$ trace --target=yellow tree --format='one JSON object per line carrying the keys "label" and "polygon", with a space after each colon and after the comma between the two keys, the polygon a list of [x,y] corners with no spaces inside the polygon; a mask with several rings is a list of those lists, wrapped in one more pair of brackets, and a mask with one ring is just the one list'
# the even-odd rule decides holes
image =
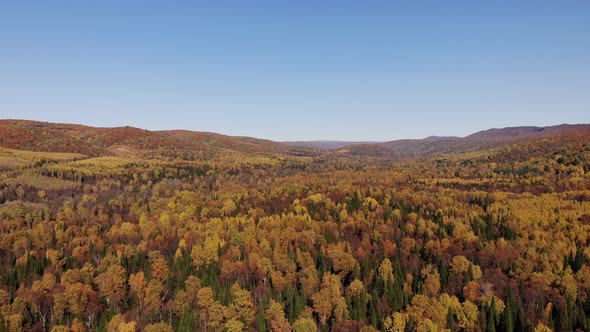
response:
{"label": "yellow tree", "polygon": [[101,295],[106,298],[108,304],[117,310],[119,305],[126,296],[126,272],[124,268],[119,265],[111,265],[102,273],[95,278],[95,282],[98,286]]}
{"label": "yellow tree", "polygon": [[130,275],[129,279],[129,283],[131,294],[135,296],[139,304],[140,312],[143,307],[143,300],[145,297],[145,289],[147,283],[143,271]]}
{"label": "yellow tree", "polygon": [[294,322],[293,327],[293,331],[296,332],[316,332],[319,330],[318,329],[315,322],[312,318],[299,318]]}
{"label": "yellow tree", "polygon": [[423,323],[427,325],[431,323],[444,327],[446,323],[447,314],[448,310],[435,298],[430,298],[423,295],[416,295],[412,300],[410,305],[407,309],[408,314],[412,317],[415,323]]}
{"label": "yellow tree", "polygon": [[383,280],[387,282],[390,281],[393,283],[395,281],[393,273],[393,267],[391,261],[387,258],[386,257],[380,265],[378,271],[379,271],[379,275]]}
{"label": "yellow tree", "polygon": [[404,332],[406,327],[408,316],[407,318],[407,314],[404,314],[397,312],[391,316],[387,317],[384,322],[384,328],[386,332]]}
{"label": "yellow tree", "polygon": [[459,255],[454,257],[453,257],[452,261],[450,265],[450,271],[455,274],[458,274],[467,273],[469,270],[471,263],[466,257]]}
{"label": "yellow tree", "polygon": [[198,277],[190,275],[186,280],[185,283],[185,290],[187,294],[187,299],[189,303],[193,306],[197,304],[197,294],[201,287],[201,281]]}
{"label": "yellow tree", "polygon": [[279,303],[273,300],[271,300],[269,307],[265,312],[267,321],[270,321],[271,331],[276,332],[291,332],[292,330],[291,326],[285,317],[285,315],[282,304]]}
{"label": "yellow tree", "polygon": [[421,275],[424,280],[424,294],[431,296],[437,295],[439,292],[441,287],[440,278],[438,271],[430,264],[421,270]]}
{"label": "yellow tree", "polygon": [[233,299],[229,306],[228,317],[239,320],[248,326],[254,321],[255,315],[255,309],[252,296],[249,291],[240,288],[239,284],[235,283],[231,289],[231,294]]}
{"label": "yellow tree", "polygon": [[113,316],[109,322],[107,326],[107,332],[134,332],[136,331],[137,323],[136,321],[126,322],[125,318],[122,314],[118,314],[114,316]]}
{"label": "yellow tree", "polygon": [[365,288],[361,280],[355,279],[355,280],[351,282],[347,290],[347,294],[350,298],[354,298],[357,296],[361,295],[365,290]]}
{"label": "yellow tree", "polygon": [[218,302],[214,302],[207,311],[207,319],[208,319],[207,323],[209,327],[213,328],[213,330],[217,330],[218,328],[222,327],[226,318],[226,313],[228,309],[226,306],[224,306]]}
{"label": "yellow tree", "polygon": [[164,290],[164,285],[155,279],[149,281],[145,290],[144,308],[144,312],[148,317],[152,317],[157,315],[161,315],[162,301],[162,294]]}
{"label": "yellow tree", "polygon": [[144,327],[143,332],[174,332],[173,328],[169,325],[165,323],[161,322],[158,323],[150,324]]}
{"label": "yellow tree", "polygon": [[199,289],[197,293],[197,303],[200,310],[200,319],[204,324],[206,330],[208,325],[209,319],[209,310],[213,305],[215,303],[213,291],[211,287],[204,287]]}
{"label": "yellow tree", "polygon": [[479,312],[477,306],[470,301],[466,300],[466,301],[462,303],[461,309],[457,313],[457,325],[462,328],[467,329],[471,329],[475,327],[478,317]]}
{"label": "yellow tree", "polygon": [[318,315],[321,325],[325,326],[330,318],[337,322],[348,318],[348,311],[344,297],[342,295],[342,285],[339,277],[330,273],[325,273],[322,279],[322,284],[319,291],[312,295],[313,307],[314,312]]}
{"label": "yellow tree", "polygon": [[235,319],[229,319],[224,325],[224,330],[227,332],[241,332],[245,331],[246,325],[245,327],[244,323],[239,320]]}
{"label": "yellow tree", "polygon": [[220,240],[219,235],[215,233],[205,238],[204,244],[198,244],[194,245],[191,251],[191,256],[194,266],[198,268],[202,266],[206,266],[213,262],[217,262],[219,259],[218,252],[219,248],[224,246],[224,242]]}
{"label": "yellow tree", "polygon": [[329,245],[327,252],[328,256],[332,260],[333,266],[335,271],[339,273],[343,276],[354,270],[355,266],[357,266],[357,262],[355,258],[350,254],[344,251],[347,247],[347,243],[341,243],[337,245]]}
{"label": "yellow tree", "polygon": [[163,257],[158,254],[157,257],[153,257],[151,260],[150,269],[151,267],[151,272],[152,276],[162,283],[165,283],[168,278],[169,269],[166,261],[164,257]]}
{"label": "yellow tree", "polygon": [[[31,302],[33,311],[39,315],[42,323],[44,327],[47,327],[48,317],[51,313],[52,309],[52,300],[53,302],[52,292],[56,284],[56,279],[54,275],[50,273],[45,273],[42,279],[34,282],[32,286],[33,297]],[[0,299],[0,307],[2,304]]]}

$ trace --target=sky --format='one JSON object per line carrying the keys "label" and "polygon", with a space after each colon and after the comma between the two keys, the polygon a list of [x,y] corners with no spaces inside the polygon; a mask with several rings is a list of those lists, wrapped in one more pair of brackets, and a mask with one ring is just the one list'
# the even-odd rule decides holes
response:
{"label": "sky", "polygon": [[0,117],[103,126],[131,126],[149,129],[185,129],[280,140],[325,140],[380,141],[431,136],[459,136],[494,127],[572,123],[590,123],[590,1],[457,1],[350,1],[346,0],[298,1],[169,1],[135,0],[65,1],[4,1],[0,3]]}

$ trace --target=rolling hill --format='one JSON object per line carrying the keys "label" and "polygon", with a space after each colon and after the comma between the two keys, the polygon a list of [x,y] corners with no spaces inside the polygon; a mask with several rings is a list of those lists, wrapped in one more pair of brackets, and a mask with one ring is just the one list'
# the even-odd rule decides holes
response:
{"label": "rolling hill", "polygon": [[457,137],[429,137],[424,139],[404,140],[397,140],[381,143],[380,146],[387,148],[399,157],[422,157],[443,154],[474,152],[509,145],[521,141],[575,134],[576,133],[590,133],[590,125],[586,124],[577,124],[575,125],[563,124],[562,125],[543,127],[510,127],[498,129],[495,128],[478,132],[461,138]]}
{"label": "rolling hill", "polygon": [[566,124],[546,127],[513,127],[485,130],[463,137],[441,137],[433,136],[422,139],[407,139],[382,142],[307,141],[291,142],[279,142],[249,137],[230,136],[214,133],[183,130],[152,131],[131,127],[100,128],[73,124],[62,124],[23,120],[0,120],[0,147],[21,150],[69,153],[78,153],[93,157],[126,154],[149,154],[149,156],[181,156],[185,158],[206,158],[225,152],[248,154],[309,156],[334,153],[341,155],[381,157],[393,160],[457,153],[475,152],[509,145],[526,140],[535,140],[579,133],[590,133],[590,125],[585,124],[570,125]]}
{"label": "rolling hill", "polygon": [[537,138],[555,136],[579,132],[590,132],[590,124],[561,124],[561,125],[542,127],[528,126],[497,128],[487,129],[489,130],[480,131],[465,137],[464,139],[471,140],[510,140],[514,139]]}
{"label": "rolling hill", "polygon": [[247,137],[235,137],[212,133],[181,130],[161,131],[151,131],[130,127],[101,128],[70,124],[61,124],[22,120],[0,120],[0,146],[14,149],[34,151],[63,152],[79,153],[91,156],[97,156],[117,154],[122,151],[130,153],[152,150],[179,151],[192,152],[196,151],[211,152],[226,150],[244,153],[289,153],[290,148],[285,145],[271,141]]}

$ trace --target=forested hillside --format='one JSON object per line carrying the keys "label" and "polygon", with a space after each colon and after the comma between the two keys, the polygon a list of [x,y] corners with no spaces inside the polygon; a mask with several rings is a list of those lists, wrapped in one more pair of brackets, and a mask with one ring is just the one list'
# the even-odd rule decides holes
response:
{"label": "forested hillside", "polygon": [[74,152],[94,156],[111,155],[125,153],[139,155],[158,152],[157,157],[173,156],[184,159],[201,159],[211,157],[221,151],[228,151],[244,153],[286,153],[302,149],[289,148],[285,145],[271,141],[246,137],[234,137],[214,133],[179,130],[163,131],[150,131],[132,127],[101,128],[69,124],[60,124],[22,120],[0,120],[0,146],[9,148],[25,150],[59,152]]}
{"label": "forested hillside", "polygon": [[382,146],[361,145],[322,152],[284,146],[276,142],[185,132],[150,132],[132,128],[92,131],[65,124],[59,137],[55,128],[15,122],[2,126],[0,162],[0,331],[513,331],[590,331],[590,134],[582,132],[526,137],[467,151],[447,151],[408,159]]}

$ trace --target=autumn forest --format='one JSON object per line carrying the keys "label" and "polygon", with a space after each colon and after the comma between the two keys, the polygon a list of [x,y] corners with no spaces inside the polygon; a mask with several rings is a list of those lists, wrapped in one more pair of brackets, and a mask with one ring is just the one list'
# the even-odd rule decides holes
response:
{"label": "autumn forest", "polygon": [[327,148],[187,131],[154,132],[132,128],[98,128],[27,121],[1,120],[0,131],[0,331],[271,331],[275,332],[354,331],[590,331],[590,127],[585,125],[538,128],[519,127],[485,131],[463,138],[433,138]]}

